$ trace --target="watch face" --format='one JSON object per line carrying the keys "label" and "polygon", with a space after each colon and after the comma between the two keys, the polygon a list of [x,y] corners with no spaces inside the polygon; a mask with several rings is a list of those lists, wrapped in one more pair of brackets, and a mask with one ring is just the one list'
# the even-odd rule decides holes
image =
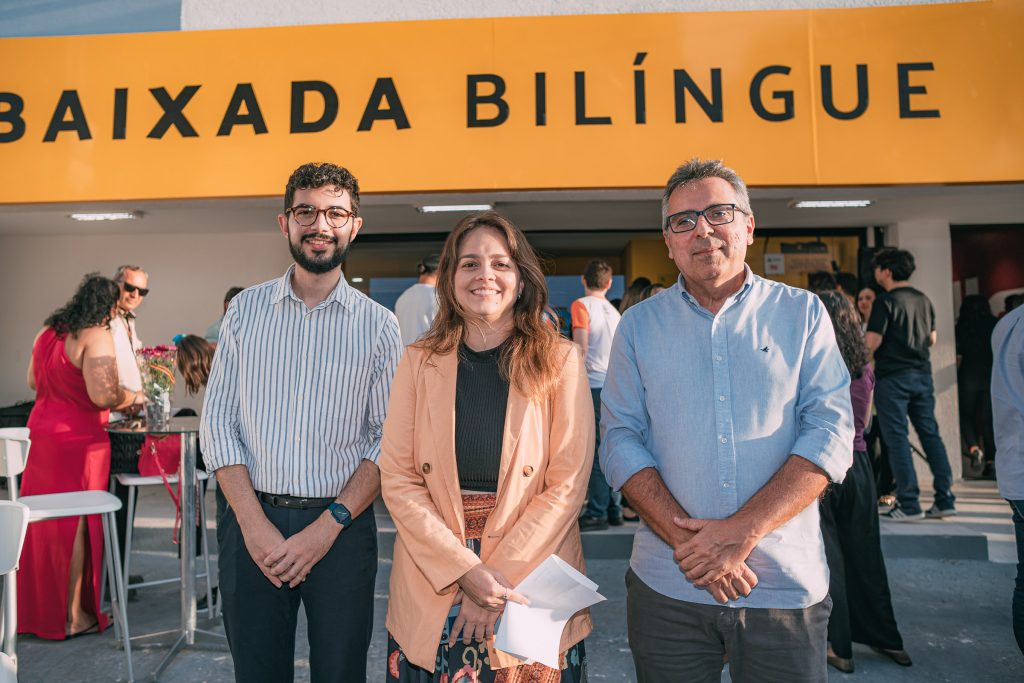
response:
{"label": "watch face", "polygon": [[346,525],[351,521],[351,514],[345,507],[340,504],[335,503],[330,506],[331,514],[339,524]]}

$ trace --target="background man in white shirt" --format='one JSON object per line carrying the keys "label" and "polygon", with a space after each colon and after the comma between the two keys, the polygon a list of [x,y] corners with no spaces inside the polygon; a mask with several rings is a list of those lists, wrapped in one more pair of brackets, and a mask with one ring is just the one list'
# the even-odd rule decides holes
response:
{"label": "background man in white shirt", "polygon": [[437,271],[439,263],[439,254],[431,254],[416,265],[419,275],[418,282],[407,289],[398,299],[395,306],[395,313],[400,327],[403,346],[408,346],[422,337],[431,326],[437,311],[438,305],[436,289]]}
{"label": "background man in white shirt", "polygon": [[[600,259],[592,259],[586,267],[582,279],[586,295],[571,304],[571,314],[573,339],[582,349],[593,399],[596,419],[598,426],[596,448],[600,443],[600,419],[601,393],[607,369],[612,340],[620,319],[620,314],[607,300],[606,295],[612,284],[613,271],[607,263]],[[588,500],[579,522],[581,531],[593,531],[607,529],[609,525],[621,525],[623,521],[620,492],[611,489],[603,474],[595,451],[594,463],[588,487]]]}

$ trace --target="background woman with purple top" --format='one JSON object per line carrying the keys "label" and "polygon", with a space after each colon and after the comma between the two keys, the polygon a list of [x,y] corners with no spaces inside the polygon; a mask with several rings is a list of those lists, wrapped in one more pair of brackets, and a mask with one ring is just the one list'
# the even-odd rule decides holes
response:
{"label": "background woman with purple top", "polygon": [[874,476],[863,432],[870,415],[871,397],[875,380],[861,332],[860,318],[852,303],[838,291],[824,291],[819,294],[832,320],[838,345],[852,379],[850,387],[855,429],[853,464],[842,484],[830,485],[821,503],[821,523],[830,575],[830,590],[833,606],[828,626],[828,664],[848,674],[854,671],[852,642],[864,643],[903,666],[910,666],[912,661],[906,652],[895,619],[884,561],[881,551]]}

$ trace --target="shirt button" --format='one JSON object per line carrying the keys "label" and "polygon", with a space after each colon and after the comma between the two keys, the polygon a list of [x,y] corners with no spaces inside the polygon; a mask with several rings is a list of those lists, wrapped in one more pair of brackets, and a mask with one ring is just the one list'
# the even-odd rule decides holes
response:
{"label": "shirt button", "polygon": [[721,355],[717,355],[715,358],[716,362],[720,362],[722,361],[722,357]]}
{"label": "shirt button", "polygon": [[727,438],[723,436],[720,440],[723,444],[727,443]]}
{"label": "shirt button", "polygon": [[534,470],[533,466],[526,465],[523,469],[523,476],[525,477],[529,477],[533,475]]}
{"label": "shirt button", "polygon": [[727,482],[723,482],[722,486],[724,487],[722,488],[729,488],[730,486],[731,485]]}
{"label": "shirt button", "polygon": [[726,398],[724,395],[720,395],[719,397],[719,401],[722,402],[723,402],[727,399]]}
{"label": "shirt button", "polygon": [[421,470],[423,474],[429,474],[431,471],[431,467],[430,463],[423,463],[422,467],[421,465]]}

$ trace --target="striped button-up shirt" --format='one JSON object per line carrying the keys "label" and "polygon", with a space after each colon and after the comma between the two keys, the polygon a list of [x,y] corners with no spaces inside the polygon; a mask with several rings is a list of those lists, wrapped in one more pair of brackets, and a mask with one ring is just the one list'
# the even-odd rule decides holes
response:
{"label": "striped button-up shirt", "polygon": [[[795,453],[820,467],[834,481],[842,481],[852,462],[853,424],[848,372],[838,348],[829,315],[815,294],[754,276],[747,267],[744,285],[715,315],[707,310],[688,292],[682,279],[673,287],[628,309],[617,329],[602,397],[600,464],[609,482],[616,490],[641,469],[656,467],[671,494],[693,518],[724,519],[736,513]],[[746,561],[760,581],[748,597],[729,603],[733,607],[804,608],[823,600],[829,588],[828,573],[816,501],[763,538]],[[673,549],[643,525],[635,535],[631,567],[646,584],[663,595],[693,603],[716,604],[709,593],[690,584],[673,559]]]}
{"label": "striped button-up shirt", "polygon": [[339,494],[363,459],[377,462],[391,382],[402,350],[398,326],[393,314],[348,285],[343,276],[329,297],[310,310],[291,287],[292,266],[283,277],[245,290],[233,299],[224,317],[203,407],[200,440],[209,471],[232,465],[246,465],[256,491],[304,497],[332,497]]}

